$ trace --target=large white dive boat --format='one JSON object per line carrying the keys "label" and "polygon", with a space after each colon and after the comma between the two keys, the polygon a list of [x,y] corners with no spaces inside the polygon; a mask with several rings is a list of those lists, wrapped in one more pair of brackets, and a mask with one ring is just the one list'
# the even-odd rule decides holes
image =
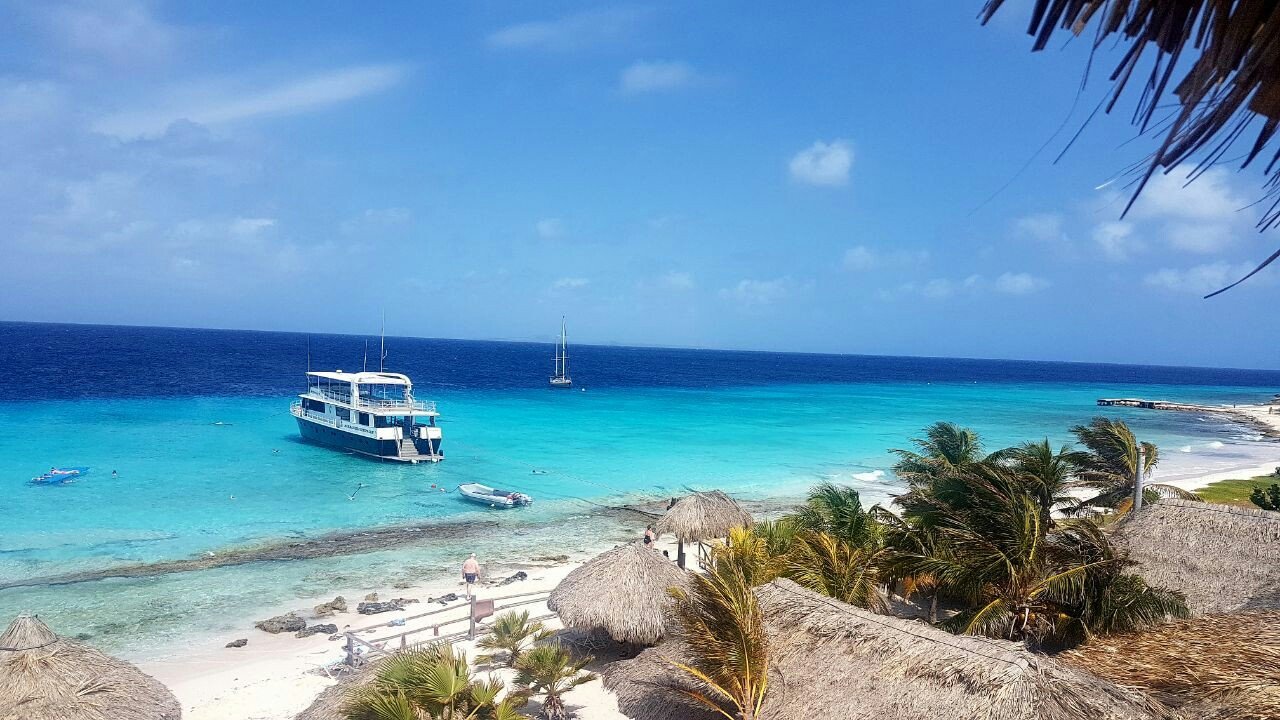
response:
{"label": "large white dive boat", "polygon": [[347,373],[340,370],[332,372],[307,372],[307,390],[290,406],[304,440],[354,452],[375,458],[413,463],[443,460],[440,448],[442,433],[435,421],[439,414],[434,403],[414,400],[411,380],[406,375],[384,372]]}

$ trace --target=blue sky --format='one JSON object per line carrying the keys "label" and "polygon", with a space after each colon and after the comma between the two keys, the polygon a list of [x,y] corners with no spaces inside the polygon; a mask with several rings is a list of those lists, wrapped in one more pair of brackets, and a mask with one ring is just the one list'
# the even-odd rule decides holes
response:
{"label": "blue sky", "polygon": [[1183,189],[1180,175],[1157,180],[1127,219],[1118,218],[1128,193],[1114,176],[1152,148],[1127,122],[1133,99],[1094,121],[1059,164],[1052,160],[1107,88],[1098,72],[1075,103],[1088,47],[1079,41],[1032,56],[1022,28],[1029,2],[1013,3],[986,29],[974,20],[982,2],[833,3],[774,8],[736,4],[386,3],[373,12],[338,3],[4,3],[0,56],[0,319],[371,333],[385,309],[389,335],[549,340],[564,313],[577,341],[758,349],[1278,367],[1275,272],[1210,302],[1198,297],[1241,273],[1280,239],[1253,231],[1260,178],[1224,167]]}

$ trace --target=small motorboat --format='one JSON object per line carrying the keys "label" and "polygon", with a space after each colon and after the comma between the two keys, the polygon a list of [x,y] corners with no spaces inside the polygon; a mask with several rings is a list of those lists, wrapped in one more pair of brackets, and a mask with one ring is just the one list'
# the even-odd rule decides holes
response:
{"label": "small motorboat", "polygon": [[37,485],[59,485],[68,484],[73,482],[88,472],[89,467],[72,467],[60,468],[54,467],[47,472],[31,479],[30,484]]}
{"label": "small motorboat", "polygon": [[477,483],[467,483],[459,486],[458,491],[465,498],[471,501],[491,507],[508,508],[531,505],[534,501],[529,495],[517,492],[497,489]]}

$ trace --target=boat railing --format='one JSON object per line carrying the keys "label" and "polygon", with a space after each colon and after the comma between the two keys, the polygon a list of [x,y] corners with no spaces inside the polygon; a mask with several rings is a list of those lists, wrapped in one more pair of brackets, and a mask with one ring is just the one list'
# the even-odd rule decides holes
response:
{"label": "boat railing", "polygon": [[402,399],[366,397],[361,397],[353,399],[349,393],[341,393],[314,387],[309,389],[307,394],[354,407],[378,410],[401,410],[425,412],[436,412],[436,403],[432,401],[413,401]]}

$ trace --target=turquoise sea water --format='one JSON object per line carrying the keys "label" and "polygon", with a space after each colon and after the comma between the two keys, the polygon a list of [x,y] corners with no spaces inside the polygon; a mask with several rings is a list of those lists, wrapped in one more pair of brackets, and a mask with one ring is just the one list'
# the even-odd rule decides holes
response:
{"label": "turquoise sea water", "polygon": [[[1205,402],[1256,402],[1271,396],[1264,386],[1094,381],[1029,381],[904,379],[827,382],[727,382],[665,386],[617,383],[595,386],[581,373],[582,391],[554,391],[529,383],[522,387],[433,387],[419,379],[419,396],[435,399],[441,408],[447,460],[439,464],[411,466],[379,463],[298,442],[287,391],[274,396],[245,393],[16,399],[0,402],[0,468],[7,519],[0,532],[0,617],[36,609],[61,631],[135,657],[154,655],[167,642],[186,637],[244,632],[252,615],[335,591],[430,580],[452,574],[465,552],[474,551],[496,569],[541,554],[578,553],[615,542],[643,527],[600,508],[634,499],[678,495],[686,488],[718,488],[753,499],[796,498],[815,482],[828,479],[857,485],[871,502],[886,500],[895,488],[888,449],[903,446],[925,426],[942,418],[973,426],[993,448],[1043,437],[1066,442],[1069,427],[1101,412],[1122,418],[1165,450],[1162,471],[1166,476],[1256,465],[1280,458],[1276,445],[1258,442],[1248,429],[1200,415],[1094,407],[1099,396],[1134,396]],[[266,560],[207,569],[140,573],[141,577],[76,580],[74,573],[212,557],[240,548],[279,548],[341,532],[341,544],[358,531],[411,525],[417,534],[386,549],[316,558]],[[538,499],[533,508],[507,512],[478,509],[448,491],[469,480],[526,491]],[[31,486],[25,481],[53,465],[90,465],[88,476],[66,487]]]}

